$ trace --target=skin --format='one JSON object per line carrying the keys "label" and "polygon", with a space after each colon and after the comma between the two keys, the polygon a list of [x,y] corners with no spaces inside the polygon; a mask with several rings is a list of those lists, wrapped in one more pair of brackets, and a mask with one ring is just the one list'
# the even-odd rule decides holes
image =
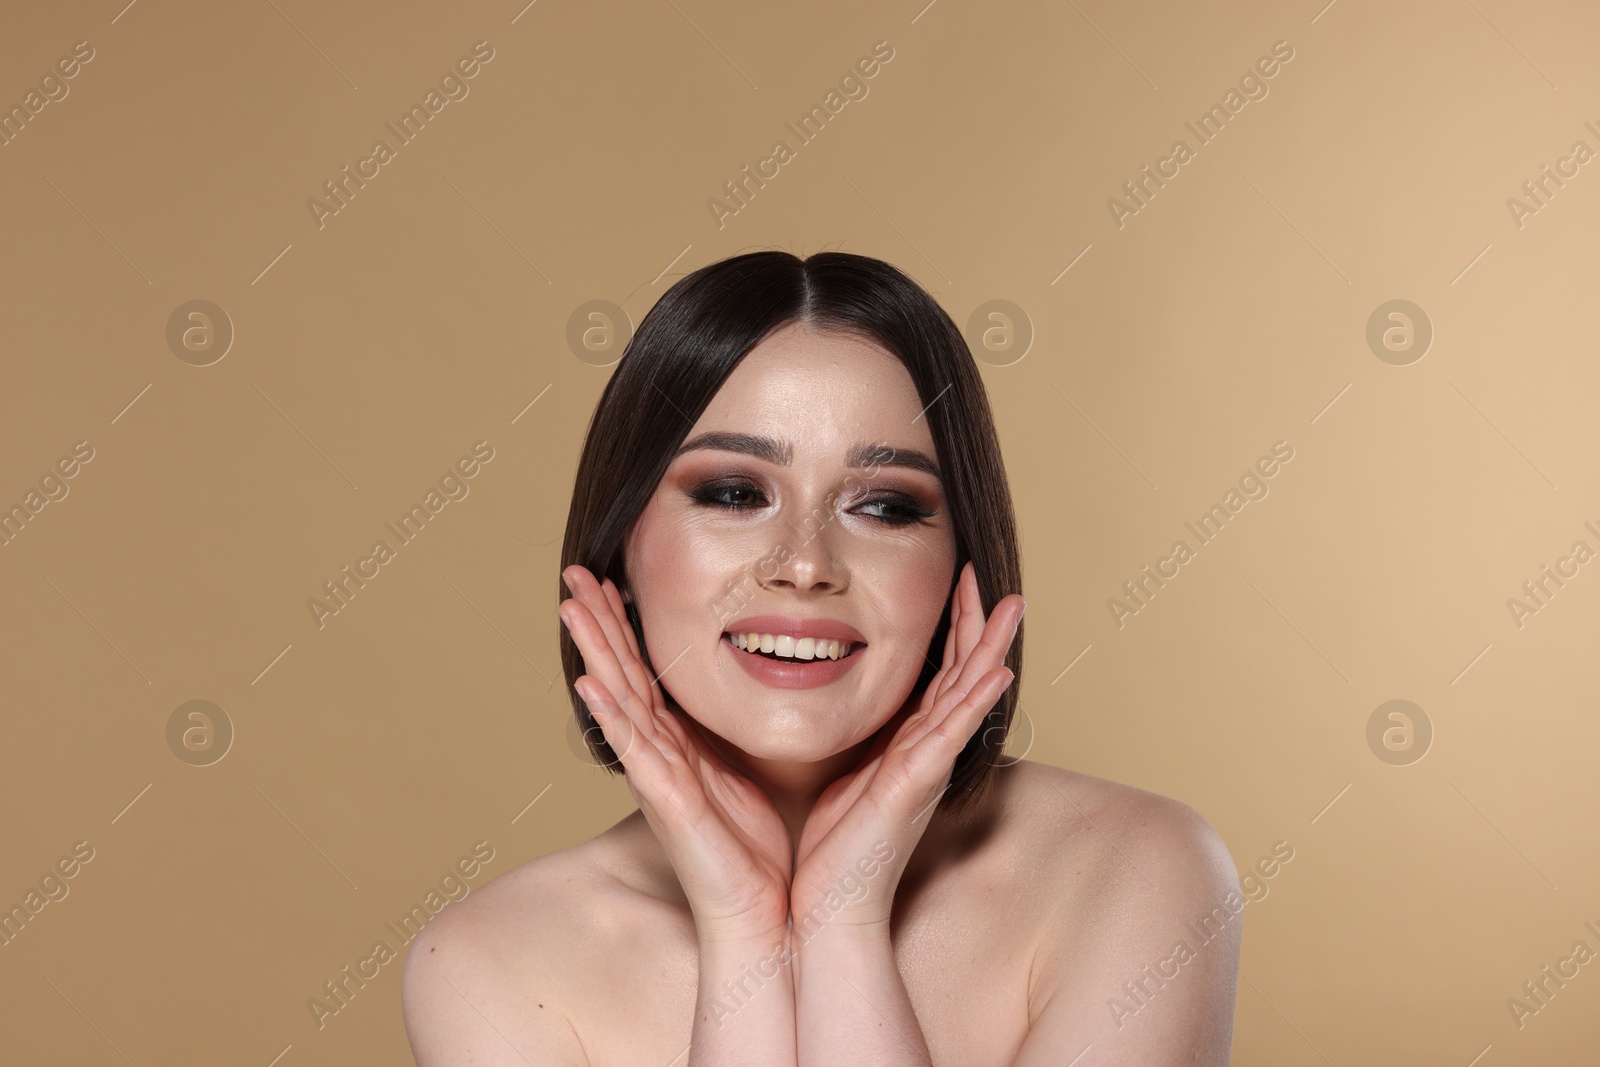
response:
{"label": "skin", "polygon": [[[573,595],[560,610],[589,671],[577,685],[625,767],[637,811],[594,839],[521,865],[438,915],[410,947],[402,989],[408,1029],[418,1064],[689,1064],[1059,1065],[1064,1063],[1223,1064],[1228,1060],[1240,930],[1237,875],[1217,833],[1188,806],[1134,788],[1023,760],[1004,767],[976,826],[962,830],[933,810],[960,750],[1012,679],[1002,663],[1025,606],[1013,593],[985,617],[970,564],[956,576],[954,535],[938,476],[885,463],[847,468],[847,450],[866,442],[936,454],[911,377],[892,355],[864,339],[789,324],[752,349],[685,439],[716,430],[788,442],[787,463],[718,448],[678,454],[623,544],[625,568],[658,678],[646,671],[616,587],[575,566],[562,575]],[[852,671],[811,691],[768,688],[745,673],[720,635],[733,617],[768,613],[826,617],[852,624],[868,641]],[[912,690],[943,611],[952,621],[939,672],[924,691]],[[762,578],[729,616],[726,592],[754,567]],[[1186,924],[1211,914],[1215,933],[1203,943]],[[709,484],[733,510],[695,499]],[[778,567],[758,567],[784,544]]]}

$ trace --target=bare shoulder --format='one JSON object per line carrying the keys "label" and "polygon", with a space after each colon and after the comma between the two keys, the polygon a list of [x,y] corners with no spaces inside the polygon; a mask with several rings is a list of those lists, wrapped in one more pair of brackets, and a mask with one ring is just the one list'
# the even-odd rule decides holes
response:
{"label": "bare shoulder", "polygon": [[579,1067],[590,1063],[573,1019],[587,992],[583,967],[614,929],[614,918],[626,911],[619,898],[625,889],[610,872],[607,833],[574,846],[532,859],[486,883],[433,917],[410,945],[402,980],[402,1004],[407,1032],[418,1067],[447,1067],[465,1063],[495,1067],[535,1063]]}
{"label": "bare shoulder", "polygon": [[1218,831],[1196,810],[1181,801],[1132,786],[1024,760],[1010,769],[1008,812],[1027,850],[1031,872],[1051,885],[1056,898],[1035,957],[1031,1009],[1039,1036],[1032,1049],[1063,1048],[1078,1034],[1097,1033],[1130,1062],[1226,1064],[1230,1044],[1244,901],[1232,858]]}
{"label": "bare shoulder", "polygon": [[1008,768],[1006,815],[1036,863],[1060,867],[1052,873],[1066,875],[1069,883],[1093,896],[1122,898],[1126,884],[1136,882],[1158,890],[1164,882],[1180,901],[1197,886],[1226,890],[1238,888],[1232,859],[1220,835],[1200,813],[1184,802],[1132,786],[1042,763],[1022,760]]}

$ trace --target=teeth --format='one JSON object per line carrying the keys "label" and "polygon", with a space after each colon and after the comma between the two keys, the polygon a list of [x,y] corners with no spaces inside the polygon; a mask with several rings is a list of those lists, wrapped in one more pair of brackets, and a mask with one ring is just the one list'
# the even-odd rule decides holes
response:
{"label": "teeth", "polygon": [[853,646],[851,642],[842,642],[838,640],[806,637],[797,639],[791,635],[749,632],[729,635],[732,641],[741,650],[766,652],[782,657],[803,661],[817,659],[839,659],[849,654]]}

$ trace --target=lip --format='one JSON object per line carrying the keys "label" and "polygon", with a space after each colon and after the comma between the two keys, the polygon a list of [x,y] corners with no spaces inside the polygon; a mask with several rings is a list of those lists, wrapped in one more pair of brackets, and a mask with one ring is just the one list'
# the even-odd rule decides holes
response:
{"label": "lip", "polygon": [[785,634],[800,638],[806,637],[835,639],[865,646],[867,641],[861,633],[845,623],[830,619],[772,615],[749,616],[733,621],[724,627],[724,634],[735,632],[747,632]]}
{"label": "lip", "polygon": [[[866,647],[864,643],[849,655],[838,660],[821,659],[808,661],[771,659],[739,649],[725,632],[721,638],[721,643],[750,677],[768,687],[782,689],[809,689],[829,685],[841,678],[852,669],[865,651]],[[797,636],[832,636],[824,634],[801,633]],[[737,625],[752,623],[759,620],[748,620]]]}

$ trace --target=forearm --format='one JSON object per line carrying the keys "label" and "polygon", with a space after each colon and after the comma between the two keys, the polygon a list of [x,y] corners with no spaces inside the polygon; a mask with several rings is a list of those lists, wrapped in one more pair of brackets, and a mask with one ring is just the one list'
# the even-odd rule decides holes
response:
{"label": "forearm", "polygon": [[787,931],[769,937],[701,942],[697,1003],[687,1067],[796,1067],[795,988]]}
{"label": "forearm", "polygon": [[797,935],[795,975],[796,1035],[799,1067],[832,1067],[844,1063],[869,1063],[879,1067],[928,1067],[932,1059],[895,960],[887,921],[871,925],[829,924],[817,931],[812,939],[802,943]]}

